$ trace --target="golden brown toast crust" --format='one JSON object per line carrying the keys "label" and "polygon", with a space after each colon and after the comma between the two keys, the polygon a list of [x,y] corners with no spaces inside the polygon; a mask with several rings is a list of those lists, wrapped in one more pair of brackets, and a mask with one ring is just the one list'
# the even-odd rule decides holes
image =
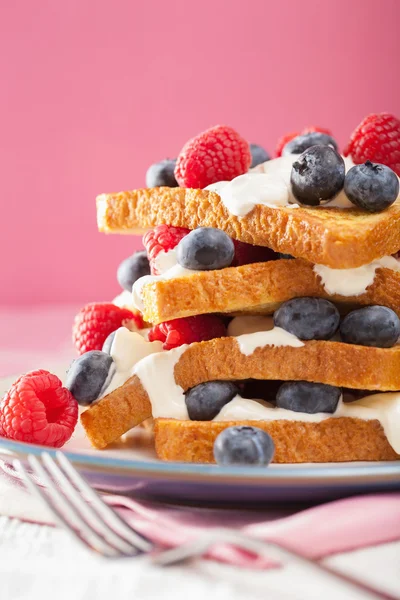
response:
{"label": "golden brown toast crust", "polygon": [[309,423],[297,421],[270,421],[212,422],[184,421],[169,419],[155,419],[155,446],[159,458],[168,461],[203,463],[214,463],[213,445],[216,438],[225,428],[236,425],[248,425],[260,428],[270,434],[275,444],[274,463],[316,463],[327,462],[396,460],[400,458],[392,448],[387,440],[383,429],[378,420],[365,420],[346,418],[332,418],[316,423]]}
{"label": "golden brown toast crust", "polygon": [[205,190],[162,187],[99,195],[97,199],[97,216],[99,230],[106,233],[137,233],[137,229],[144,229],[164,224],[193,229],[202,226],[214,227],[224,230],[230,237],[255,245],[267,246],[277,251],[305,259],[313,263],[326,265],[335,268],[354,268],[371,262],[377,258],[395,253],[400,247],[400,200],[396,202],[384,212],[372,214],[356,209],[320,208],[274,208],[258,205],[245,217],[237,217],[229,213],[222,203],[218,194]]}
{"label": "golden brown toast crust", "polygon": [[250,312],[254,314],[272,314],[282,302],[296,297],[309,296],[327,298],[347,309],[359,305],[369,305],[374,304],[386,306],[392,309],[400,316],[400,273],[386,268],[377,269],[374,281],[367,289],[365,293],[355,297],[345,297],[338,295],[329,295],[321,283],[320,278],[313,270],[313,265],[302,259],[280,260],[227,268],[215,271],[204,271],[190,276],[152,282],[143,287],[144,319],[155,324],[172,319],[207,313],[219,313],[238,314],[242,312]]}
{"label": "golden brown toast crust", "polygon": [[104,448],[132,428],[142,423],[151,416],[151,407],[148,396],[141,384],[140,380],[134,376],[123,385],[113,392],[92,405],[80,415],[80,421],[86,432],[90,441],[94,447],[100,449]]}
{"label": "golden brown toast crust", "polygon": [[[328,384],[348,388],[385,391],[400,391],[400,346],[389,349],[372,348],[335,342],[317,341],[305,342],[303,347],[297,348],[288,346],[278,347],[267,346],[258,348],[249,356],[242,354],[235,338],[227,337],[193,344],[188,347],[175,365],[174,374],[176,383],[182,387],[184,391],[203,382],[215,380],[242,380],[246,379],[279,380],[303,380]],[[92,444],[98,448],[102,448],[114,441],[129,430],[151,416],[151,405],[147,394],[137,376],[133,376],[125,384],[94,404],[81,415],[81,422]]]}

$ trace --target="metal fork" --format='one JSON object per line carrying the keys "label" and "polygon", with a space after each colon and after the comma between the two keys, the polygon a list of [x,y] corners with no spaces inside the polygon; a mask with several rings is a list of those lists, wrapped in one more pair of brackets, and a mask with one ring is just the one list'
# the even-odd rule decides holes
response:
{"label": "metal fork", "polygon": [[[124,521],[97,493],[78,472],[62,452],[55,452],[55,459],[49,452],[43,452],[40,457],[28,455],[27,459],[31,472],[17,459],[13,461],[14,468],[21,476],[27,488],[47,506],[57,523],[69,532],[84,546],[107,558],[135,557],[142,554],[147,554],[155,565],[166,566],[183,562],[204,555],[213,545],[226,543],[259,555],[266,555],[280,563],[287,563],[288,559],[296,562],[304,568],[322,573],[333,582],[344,584],[352,591],[362,591],[367,594],[366,598],[378,598],[386,600],[396,600],[396,598],[327,567],[318,562],[306,558],[274,542],[265,542],[233,530],[222,528],[214,529],[195,540],[168,550],[159,547]],[[38,479],[45,487],[45,491]]]}

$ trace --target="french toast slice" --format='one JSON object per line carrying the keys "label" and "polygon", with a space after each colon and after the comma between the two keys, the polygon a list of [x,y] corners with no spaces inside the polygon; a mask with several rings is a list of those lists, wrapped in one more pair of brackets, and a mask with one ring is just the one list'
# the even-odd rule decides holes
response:
{"label": "french toast slice", "polygon": [[400,273],[387,268],[377,269],[373,283],[359,296],[347,297],[329,294],[325,289],[319,277],[313,269],[313,265],[302,259],[281,259],[279,260],[252,264],[212,271],[204,271],[185,277],[154,281],[143,286],[142,293],[145,320],[155,324],[178,318],[207,313],[224,313],[235,315],[242,313],[261,314],[272,314],[282,302],[296,297],[309,296],[327,298],[338,304],[340,308],[347,310],[357,305],[381,305],[391,308],[400,316]]}
{"label": "french toast slice", "polygon": [[225,428],[237,425],[258,427],[270,434],[274,441],[275,451],[273,463],[315,463],[357,461],[382,461],[395,460],[400,458],[389,443],[380,422],[376,420],[365,420],[349,417],[343,418],[331,418],[315,423],[283,420],[271,421],[239,421],[232,422],[210,421],[184,421],[173,419],[156,418],[154,428],[156,453],[162,460],[171,461],[202,463],[214,463],[213,448],[215,439]]}
{"label": "french toast slice", "polygon": [[[185,391],[203,382],[217,380],[239,380],[250,379],[273,380],[301,380],[323,383],[353,389],[387,391],[400,391],[400,346],[386,349],[346,344],[341,342],[321,341],[304,342],[303,347],[281,346],[265,346],[256,348],[252,354],[246,355],[241,352],[236,337],[228,337],[192,344],[183,352],[174,368],[174,380]],[[153,415],[149,397],[137,376],[133,375],[125,384],[90,406],[81,416],[81,422],[92,445],[98,448],[104,448],[132,428]]]}
{"label": "french toast slice", "polygon": [[99,230],[106,233],[135,233],[158,225],[165,224],[192,229],[205,226],[222,229],[231,237],[254,245],[267,246],[278,252],[290,254],[316,264],[321,264],[338,269],[359,267],[383,256],[393,254],[400,249],[400,197],[393,205],[383,212],[371,214],[357,209],[323,208],[292,208],[284,207],[274,208],[258,205],[244,217],[231,215],[222,203],[218,194],[208,190],[160,187],[101,195],[97,197],[97,218]]}

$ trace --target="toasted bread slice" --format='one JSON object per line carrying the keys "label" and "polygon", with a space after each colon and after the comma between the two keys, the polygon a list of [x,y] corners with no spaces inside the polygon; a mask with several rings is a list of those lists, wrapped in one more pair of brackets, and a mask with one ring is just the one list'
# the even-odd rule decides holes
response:
{"label": "toasted bread slice", "polygon": [[99,195],[97,199],[97,216],[99,230],[108,233],[133,233],[162,224],[166,224],[193,229],[202,226],[214,227],[224,230],[231,237],[254,245],[267,246],[276,251],[293,255],[317,264],[322,264],[339,269],[359,267],[383,256],[395,253],[400,247],[400,198],[386,211],[373,214],[356,209],[322,208],[292,208],[284,207],[274,208],[258,205],[245,217],[236,217],[228,212],[217,193],[205,190],[162,187]]}
{"label": "toasted bread slice", "polygon": [[[341,387],[365,390],[394,391],[400,390],[400,346],[384,349],[345,344],[340,342],[316,341],[305,342],[303,347],[279,346],[266,346],[257,348],[251,355],[242,354],[235,337],[227,337],[191,344],[183,353],[176,364],[174,370],[175,381],[184,391],[203,382],[215,380],[238,380],[251,379],[274,380],[302,380],[324,383]],[[93,446],[103,448],[152,415],[150,400],[138,377],[134,375],[125,384],[94,404],[81,415],[81,421]]]}
{"label": "toasted bread slice", "polygon": [[155,446],[159,458],[168,461],[203,463],[214,463],[213,447],[216,437],[227,427],[238,425],[247,425],[260,428],[270,434],[274,441],[276,451],[272,462],[281,463],[311,463],[357,461],[380,461],[395,460],[400,458],[390,445],[379,421],[344,417],[346,418],[332,418],[316,423],[280,420],[276,421],[247,421],[235,422],[203,421],[183,421],[172,419],[155,419]]}
{"label": "toasted bread slice", "polygon": [[156,281],[143,286],[144,319],[155,324],[173,319],[207,313],[220,313],[237,314],[243,312],[249,312],[253,314],[272,314],[281,303],[295,297],[310,296],[327,298],[340,305],[346,310],[357,305],[369,305],[374,304],[386,306],[392,309],[400,316],[400,273],[386,268],[377,269],[374,281],[367,289],[365,293],[358,296],[348,297],[328,294],[321,283],[320,278],[313,270],[313,265],[301,259],[289,260],[280,260],[258,263],[212,271],[205,271],[186,277]]}

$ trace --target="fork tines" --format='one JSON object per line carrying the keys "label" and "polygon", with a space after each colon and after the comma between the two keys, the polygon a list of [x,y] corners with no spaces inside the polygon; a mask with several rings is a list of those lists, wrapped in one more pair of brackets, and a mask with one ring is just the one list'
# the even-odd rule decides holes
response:
{"label": "fork tines", "polygon": [[149,553],[152,549],[152,543],[129,525],[109,506],[105,503],[97,493],[81,476],[63,453],[57,451],[54,455],[44,451],[39,457],[29,454],[27,461],[32,471],[28,471],[20,460],[14,460],[13,464],[16,471],[20,473],[28,489],[37,497],[46,504],[58,524],[67,530],[85,546],[107,557],[131,557],[143,553]]}

